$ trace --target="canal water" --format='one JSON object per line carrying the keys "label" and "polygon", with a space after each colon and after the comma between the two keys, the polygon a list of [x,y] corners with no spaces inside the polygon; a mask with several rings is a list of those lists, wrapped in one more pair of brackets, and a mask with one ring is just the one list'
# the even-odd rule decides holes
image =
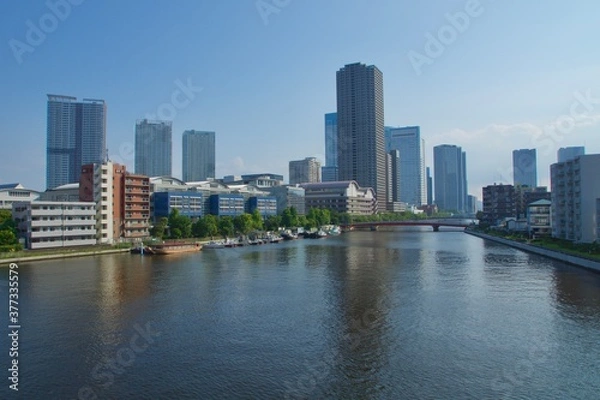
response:
{"label": "canal water", "polygon": [[[422,228],[407,229],[389,232],[357,232],[316,240],[301,240],[241,248],[204,250],[198,253],[167,256],[116,255],[19,264],[20,301],[19,398],[38,399],[420,399],[600,399],[600,275],[455,231],[432,232]],[[7,284],[0,286],[1,304],[7,310]],[[8,369],[8,343],[4,339],[3,366]],[[1,390],[10,395],[7,378]],[[1,279],[8,280],[5,268]]]}

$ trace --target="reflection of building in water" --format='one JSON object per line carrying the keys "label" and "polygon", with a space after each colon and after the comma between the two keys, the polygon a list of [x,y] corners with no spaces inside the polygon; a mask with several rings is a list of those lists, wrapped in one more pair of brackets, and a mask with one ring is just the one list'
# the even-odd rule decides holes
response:
{"label": "reflection of building in water", "polygon": [[589,279],[590,272],[584,271],[574,271],[567,269],[557,268],[553,271],[555,284],[554,291],[555,298],[558,302],[569,307],[557,307],[562,311],[570,318],[578,318],[582,316],[595,316],[600,314],[600,284],[598,279]]}

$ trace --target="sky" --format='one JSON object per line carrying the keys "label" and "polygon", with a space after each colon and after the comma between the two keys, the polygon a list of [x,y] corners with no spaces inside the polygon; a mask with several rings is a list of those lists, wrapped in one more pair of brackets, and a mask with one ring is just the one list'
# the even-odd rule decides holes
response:
{"label": "sky", "polygon": [[585,145],[587,154],[600,153],[600,53],[598,49],[600,2],[592,0],[557,1],[489,0],[237,0],[207,1],[25,0],[0,4],[0,79],[5,95],[0,101],[1,136],[0,183],[20,182],[29,189],[45,189],[47,93],[106,100],[107,106],[107,145],[110,158],[132,169],[135,120],[162,116],[173,121],[173,175],[181,178],[181,135],[187,129],[216,131],[217,176],[267,172],[282,174],[287,179],[289,161],[314,156],[324,162],[324,114],[336,111],[335,72],[345,65],[356,62],[377,66],[383,73],[386,126],[419,125],[426,144],[426,165],[433,167],[433,145],[454,144],[466,150],[469,193],[481,198],[481,187],[495,183],[512,183],[512,149],[536,148],[539,185],[549,185],[549,168],[559,147]]}

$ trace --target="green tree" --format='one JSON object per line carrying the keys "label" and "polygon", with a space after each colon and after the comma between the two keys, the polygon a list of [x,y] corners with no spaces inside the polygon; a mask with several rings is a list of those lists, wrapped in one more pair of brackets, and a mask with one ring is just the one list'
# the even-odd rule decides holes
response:
{"label": "green tree", "polygon": [[264,223],[263,218],[258,209],[255,209],[252,214],[252,219],[253,229],[260,231],[264,230]]}
{"label": "green tree", "polygon": [[219,233],[224,237],[226,237],[233,236],[234,232],[234,230],[233,219],[229,216],[223,216],[219,218],[218,225]]}
{"label": "green tree", "polygon": [[175,239],[186,238],[191,237],[191,232],[192,222],[190,218],[186,216],[181,215],[178,209],[173,209],[170,214],[168,219],[168,223],[170,230],[170,237]]}
{"label": "green tree", "polygon": [[18,243],[18,241],[17,237],[13,231],[9,229],[2,229],[4,230],[0,230],[0,246],[10,245],[14,245]]}
{"label": "green tree", "polygon": [[150,232],[151,236],[158,238],[162,240],[164,238],[167,226],[168,226],[169,221],[167,217],[163,217],[159,219],[159,221],[151,228]]}
{"label": "green tree", "polygon": [[282,224],[281,223],[281,217],[276,215],[272,215],[267,218],[264,223],[264,229],[270,231],[277,231]]}
{"label": "green tree", "polygon": [[281,223],[284,227],[289,228],[300,226],[299,218],[296,210],[295,207],[289,207],[285,209],[284,210],[282,214]]}
{"label": "green tree", "polygon": [[252,230],[253,226],[253,217],[249,214],[245,213],[235,217],[233,221],[234,227],[236,231],[244,235],[248,234]]}

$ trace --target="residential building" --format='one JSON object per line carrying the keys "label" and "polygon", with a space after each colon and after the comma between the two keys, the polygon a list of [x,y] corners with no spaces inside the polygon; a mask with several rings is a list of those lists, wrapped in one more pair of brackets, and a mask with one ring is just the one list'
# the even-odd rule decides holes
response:
{"label": "residential building", "polygon": [[137,121],[135,131],[135,173],[147,176],[172,176],[172,121],[150,121],[145,119]]}
{"label": "residential building", "polygon": [[314,157],[308,157],[303,160],[289,161],[289,184],[292,185],[307,183],[315,183],[321,181],[321,169],[320,162]]}
{"label": "residential building", "polygon": [[560,148],[557,152],[557,160],[559,163],[569,161],[577,157],[585,154],[585,146],[574,146],[570,147]]}
{"label": "residential building", "polygon": [[383,76],[378,67],[356,63],[346,65],[336,73],[337,97],[338,149],[338,179],[342,181],[355,181],[362,187],[370,187],[381,200],[381,208],[385,209],[386,185],[386,176],[384,130]]}
{"label": "residential building", "polygon": [[440,210],[462,213],[466,212],[467,196],[466,159],[466,153],[458,146],[445,144],[434,147],[434,174],[435,196],[435,202]]}
{"label": "residential building", "polygon": [[12,215],[17,224],[17,229],[20,237],[25,239],[25,247],[32,250],[36,249],[92,245],[96,245],[96,237],[95,204],[87,202],[64,202],[32,201],[30,202],[15,202],[12,206]]}
{"label": "residential building", "polygon": [[376,197],[373,189],[360,187],[356,181],[339,181],[335,182],[324,182],[300,185],[305,189],[305,196],[306,212],[313,208],[324,208],[342,213],[346,213],[356,215],[372,215],[378,210]]}
{"label": "residential building", "polygon": [[529,238],[547,237],[552,235],[551,204],[552,204],[550,200],[543,199],[530,203],[527,207],[527,223]]}
{"label": "residential building", "polygon": [[46,189],[52,189],[65,184],[78,183],[82,165],[90,163],[102,162],[106,155],[106,115],[107,109],[104,100],[92,99],[84,99],[80,102],[74,97],[48,94],[47,111],[47,143],[46,166]]}
{"label": "residential building", "polygon": [[551,193],[547,191],[547,187],[535,187],[523,186],[517,185],[519,186],[515,186],[515,195],[516,217],[519,218],[525,218],[527,214],[526,214],[529,204],[535,201],[544,199],[547,200],[551,200]]}
{"label": "residential building", "polygon": [[182,175],[183,181],[201,181],[216,177],[215,173],[216,157],[215,132],[209,131],[202,131],[188,130],[183,133],[182,144]]}
{"label": "residential building", "polygon": [[277,215],[277,199],[272,196],[265,196],[267,197],[259,196],[251,196],[248,201],[248,212],[253,213],[256,209],[260,214],[264,218],[271,216]]}
{"label": "residential building", "polygon": [[519,186],[537,187],[537,166],[536,149],[522,149],[513,151],[513,174],[514,186]]}
{"label": "residential building", "polygon": [[166,191],[164,192],[154,192],[151,197],[152,207],[152,217],[155,222],[162,217],[168,217],[174,209],[177,209],[181,215],[193,218],[198,218],[204,216],[204,194],[193,191]]}
{"label": "residential building", "polygon": [[325,115],[325,165],[322,169],[322,182],[338,181],[338,140],[337,117],[337,113],[329,113]]}
{"label": "residential building", "polygon": [[406,127],[385,127],[386,151],[399,150],[400,166],[400,194],[399,201],[418,206],[422,205],[427,203],[427,185],[425,161],[425,144],[420,134],[420,126],[410,126]]}
{"label": "residential building", "polygon": [[143,175],[126,173],[124,177],[124,212],[122,236],[126,241],[135,241],[140,240],[149,236],[150,204],[150,186],[149,177]]}
{"label": "residential building", "polygon": [[387,176],[387,181],[386,185],[388,192],[387,200],[388,204],[388,211],[392,210],[396,206],[388,203],[400,203],[401,183],[401,167],[400,150],[391,150],[386,154]]}
{"label": "residential building", "polygon": [[33,201],[39,198],[41,194],[40,192],[34,190],[26,189],[22,184],[16,183],[11,184],[0,184],[0,209],[7,209],[12,210],[12,204],[16,202]]}
{"label": "residential building", "polygon": [[283,185],[285,186],[279,186],[266,189],[270,195],[276,198],[277,202],[277,214],[281,215],[286,208],[294,207],[296,210],[298,215],[306,215],[305,200],[305,191],[303,187],[297,186]]}
{"label": "residential building", "polygon": [[600,169],[600,154],[592,154],[579,156],[564,162],[551,165],[552,218],[552,235],[557,238],[585,243],[592,243],[600,239],[600,179],[598,173]]}
{"label": "residential building", "polygon": [[489,225],[496,226],[507,218],[511,218],[516,219],[515,189],[513,185],[496,184],[483,187],[483,217],[482,222]]}
{"label": "residential building", "polygon": [[473,195],[468,195],[467,197],[467,201],[466,214],[471,215],[475,215],[477,212],[477,197]]}

